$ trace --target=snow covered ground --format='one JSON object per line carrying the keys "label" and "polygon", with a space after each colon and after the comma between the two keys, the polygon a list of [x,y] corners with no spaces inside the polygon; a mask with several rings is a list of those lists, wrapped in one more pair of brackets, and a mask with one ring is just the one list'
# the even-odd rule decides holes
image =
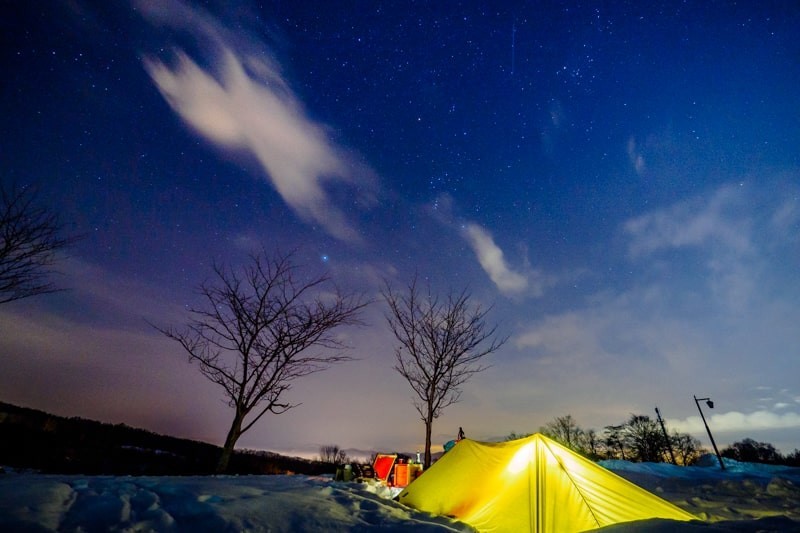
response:
{"label": "snow covered ground", "polygon": [[643,524],[617,525],[603,530],[616,532],[643,531],[661,532],[674,531],[729,531],[752,532],[781,531],[800,532],[800,468],[794,468],[737,462],[725,458],[726,471],[720,470],[715,456],[707,455],[702,458],[700,466],[682,467],[658,463],[632,463],[625,461],[600,461],[603,466],[673,503],[698,517],[703,522],[690,522],[679,526],[674,523],[656,520]]}
{"label": "snow covered ground", "polygon": [[[327,477],[291,476],[191,477],[126,477],[45,475],[11,472],[0,475],[0,531],[271,531],[275,532],[320,531],[472,531],[466,524],[418,512],[391,500],[392,494],[385,488],[363,484],[336,482]],[[698,516],[699,521],[684,523],[656,520],[613,526],[602,531],[631,532],[800,531],[800,469],[729,462],[726,473],[713,466],[683,467],[661,464],[638,464],[621,461],[606,461],[603,465]]]}

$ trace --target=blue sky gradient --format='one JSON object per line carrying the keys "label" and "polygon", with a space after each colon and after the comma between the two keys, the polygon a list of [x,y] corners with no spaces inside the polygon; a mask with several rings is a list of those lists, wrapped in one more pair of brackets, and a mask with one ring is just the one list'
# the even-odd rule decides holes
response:
{"label": "blue sky gradient", "polygon": [[[710,423],[721,444],[749,437],[773,443],[786,453],[800,446],[800,160],[800,37],[800,9],[792,2],[537,3],[375,4],[352,2],[189,2],[173,1],[15,3],[2,19],[2,181],[38,185],[44,201],[83,237],[63,260],[58,282],[71,290],[0,306],[0,387],[3,401],[221,443],[231,418],[218,390],[189,365],[179,348],[147,324],[182,325],[214,260],[240,265],[254,249],[297,249],[296,258],[310,273],[328,272],[340,286],[376,297],[384,279],[402,286],[418,271],[438,291],[468,287],[477,303],[495,306],[490,317],[509,341],[434,425],[434,443],[447,442],[462,425],[471,438],[492,439],[535,430],[555,417],[570,413],[582,427],[600,429],[659,407],[671,427],[707,441],[691,395],[714,398]],[[303,405],[283,415],[268,417],[239,441],[245,447],[315,454],[323,443],[367,450],[419,448],[425,434],[411,403],[411,391],[393,368],[392,342],[379,301],[367,311],[368,327],[346,332],[359,360],[299,382],[290,394]]]}

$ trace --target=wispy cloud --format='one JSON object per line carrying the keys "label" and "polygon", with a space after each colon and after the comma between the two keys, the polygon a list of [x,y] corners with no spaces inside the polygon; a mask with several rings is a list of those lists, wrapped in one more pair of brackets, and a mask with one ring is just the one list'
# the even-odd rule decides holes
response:
{"label": "wispy cloud", "polygon": [[469,223],[464,226],[464,235],[476,255],[481,266],[501,292],[505,294],[516,294],[526,291],[529,287],[529,281],[526,276],[514,271],[507,265],[503,252],[495,242],[491,234],[479,225],[473,223]]}
{"label": "wispy cloud", "polygon": [[[707,416],[708,422],[713,428],[714,432],[731,432],[746,433],[752,431],[759,431],[781,429],[791,429],[800,428],[800,413],[789,412],[780,414],[765,410],[761,410],[750,413],[744,413],[735,411]],[[684,419],[668,420],[668,424],[679,431],[693,433],[702,433],[706,430],[700,416],[691,416]]]}
{"label": "wispy cloud", "polygon": [[696,197],[650,213],[628,220],[624,225],[623,231],[629,239],[628,254],[632,259],[641,259],[669,250],[693,250],[699,253],[708,274],[709,287],[716,297],[726,301],[731,310],[738,312],[748,305],[749,300],[756,289],[757,254],[754,242],[753,213],[747,206],[747,188],[737,184],[720,187],[707,197]]}
{"label": "wispy cloud", "polygon": [[700,197],[678,203],[666,208],[631,219],[624,224],[624,231],[630,239],[629,254],[635,257],[666,249],[708,245],[718,245],[739,253],[744,253],[751,250],[750,232],[747,219],[743,218],[737,208],[745,198],[739,186],[729,185],[719,189],[707,199]]}
{"label": "wispy cloud", "polygon": [[568,312],[558,315],[549,315],[535,325],[528,328],[513,340],[518,349],[531,349],[540,354],[540,359],[546,360],[554,356],[559,360],[563,362],[565,356],[576,359],[584,360],[601,356],[598,350],[600,343],[599,338],[607,327],[610,316],[604,319],[595,313]]}
{"label": "wispy cloud", "polygon": [[638,175],[642,175],[645,171],[646,167],[645,160],[643,155],[637,146],[636,140],[632,135],[627,142],[627,153],[632,166]]}
{"label": "wispy cloud", "polygon": [[773,213],[770,220],[773,227],[778,231],[786,235],[787,238],[794,240],[800,239],[800,234],[797,230],[800,226],[800,192],[796,189],[792,191],[786,191],[790,194],[794,193],[794,197],[785,198],[783,202]]}
{"label": "wispy cloud", "polygon": [[[536,381],[539,394],[571,399],[571,414],[616,424],[625,412],[651,412],[653,402],[675,416],[689,415],[694,407],[690,396],[699,390],[710,395],[732,413],[719,421],[719,428],[742,428],[738,436],[747,436],[746,429],[795,427],[797,409],[795,388],[780,394],[754,388],[768,381],[776,391],[791,385],[797,358],[792,349],[800,338],[796,325],[798,320],[796,275],[786,266],[796,254],[796,247],[786,244],[784,233],[775,231],[773,212],[782,220],[792,209],[772,189],[758,194],[759,202],[747,201],[747,188],[734,185],[713,190],[707,197],[688,200],[640,216],[623,225],[623,235],[627,237],[629,256],[637,263],[624,277],[611,277],[592,294],[528,319],[512,340],[518,351],[506,373],[504,390],[499,393],[512,408],[529,409],[531,381]],[[746,294],[747,305],[731,304],[739,290]],[[513,394],[519,390],[526,391],[519,401]],[[689,417],[689,428],[699,423]]]}
{"label": "wispy cloud", "polygon": [[629,254],[634,257],[665,249],[707,245],[721,245],[728,249],[741,253],[747,252],[751,247],[747,222],[739,217],[736,208],[742,199],[742,193],[737,186],[725,186],[716,191],[709,199],[697,198],[676,204],[669,207],[628,220],[623,229],[630,239]]}
{"label": "wispy cloud", "polygon": [[609,292],[597,295],[587,305],[560,313],[547,314],[525,327],[513,340],[517,348],[531,355],[535,366],[541,369],[549,368],[558,373],[573,374],[573,369],[581,368],[584,373],[616,380],[619,368],[625,366],[628,377],[633,381],[647,378],[654,365],[687,375],[705,372],[705,362],[701,356],[705,348],[702,336],[690,323],[665,313],[665,290],[656,286],[633,289],[616,294]]}
{"label": "wispy cloud", "polygon": [[[761,324],[781,334],[787,312],[791,307],[781,304],[782,297],[766,299],[758,290],[760,281],[770,276],[783,276],[782,269],[770,269],[759,262],[757,244],[769,239],[763,227],[757,227],[752,206],[743,205],[743,187],[728,184],[711,193],[708,198],[695,198],[631,219],[623,224],[623,231],[629,240],[628,255],[640,261],[650,260],[661,251],[693,252],[668,255],[645,265],[658,264],[653,275],[643,272],[643,277],[626,279],[630,286],[615,288],[609,287],[588,299],[585,305],[558,313],[549,314],[530,324],[514,341],[519,349],[536,351],[540,360],[551,358],[601,366],[613,359],[658,358],[676,368],[690,373],[706,371],[703,354],[723,347],[711,347],[716,328],[728,328],[733,321],[750,325]],[[724,350],[736,349],[744,358],[753,345],[752,338],[769,339],[751,331],[741,337],[748,342],[726,343]],[[697,257],[703,258],[701,263],[709,272],[707,279],[699,279],[691,273],[686,275],[686,263],[697,263]],[[759,207],[770,213],[777,209],[781,216],[791,209],[772,198]],[[725,297],[711,301],[697,296],[705,291]],[[733,317],[727,314],[733,308],[743,312]],[[744,301],[750,302],[749,308],[739,304]]]}
{"label": "wispy cloud", "polygon": [[461,216],[455,201],[450,194],[440,193],[428,204],[424,206],[425,212],[434,220],[453,231],[458,231],[460,235],[469,246],[484,271],[501,293],[510,296],[522,296],[541,297],[547,287],[555,285],[557,281],[554,276],[547,275],[537,269],[531,267],[525,251],[521,251],[522,266],[515,268],[509,265],[504,252],[496,242],[491,232],[484,227]]}
{"label": "wispy cloud", "polygon": [[564,107],[560,101],[556,99],[552,99],[549,103],[548,117],[542,123],[540,135],[540,139],[543,151],[548,155],[553,155],[558,145],[559,139],[563,132],[566,128],[569,120]]}
{"label": "wispy cloud", "polygon": [[[163,5],[144,2],[142,11],[152,23],[193,31],[206,40],[216,44],[212,69],[202,67],[186,53],[179,49],[174,51],[175,60],[169,64],[155,57],[144,57],[144,66],[162,95],[177,114],[193,129],[220,148],[246,152],[254,156],[281,197],[304,221],[322,226],[327,233],[341,240],[358,241],[359,235],[340,208],[336,206],[324,187],[325,182],[356,183],[367,189],[371,187],[372,173],[345,149],[332,141],[326,127],[310,119],[265,45],[254,52],[239,52],[226,31],[212,17],[174,0]],[[186,18],[196,21],[191,28],[187,27]]]}

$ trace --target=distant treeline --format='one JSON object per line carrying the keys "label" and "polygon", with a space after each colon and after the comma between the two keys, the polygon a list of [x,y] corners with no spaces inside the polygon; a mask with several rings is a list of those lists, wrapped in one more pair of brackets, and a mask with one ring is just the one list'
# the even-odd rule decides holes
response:
{"label": "distant treeline", "polygon": [[[40,411],[0,402],[0,465],[20,469],[33,469],[44,473],[128,475],[201,475],[213,473],[222,449],[212,444],[166,436],[120,424],[110,424],[79,418],[66,418]],[[231,459],[229,474],[275,474],[296,473],[314,475],[333,472],[332,466],[322,462],[284,456],[270,452],[236,451]]]}
{"label": "distant treeline", "polygon": [[[608,459],[621,459],[636,462],[669,462],[681,465],[692,465],[707,451],[702,448],[700,441],[688,434],[675,431],[668,433],[665,426],[645,415],[632,414],[628,420],[618,425],[607,426],[600,432],[593,429],[582,429],[571,415],[557,417],[539,429],[540,432],[581,454],[593,460]],[[770,444],[747,438],[722,449],[720,455],[742,462],[751,462],[777,465],[800,466],[800,450],[796,449],[791,454],[783,455]],[[513,433],[506,438],[510,440],[526,436]]]}

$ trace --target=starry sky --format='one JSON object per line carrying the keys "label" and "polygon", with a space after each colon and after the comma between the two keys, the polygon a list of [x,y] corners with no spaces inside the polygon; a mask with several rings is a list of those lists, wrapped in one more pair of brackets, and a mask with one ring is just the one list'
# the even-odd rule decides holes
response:
{"label": "starry sky", "polygon": [[238,441],[242,447],[312,455],[331,442],[352,450],[414,450],[425,440],[409,386],[393,369],[392,341],[378,296],[383,279],[402,287],[416,272],[437,291],[469,289],[474,302],[493,307],[489,318],[509,340],[433,426],[435,445],[454,438],[460,425],[469,437],[488,440],[535,430],[555,417],[570,414],[586,429],[621,423],[634,413],[652,416],[657,405],[671,428],[690,433],[709,445],[692,396],[713,398],[716,408],[704,411],[720,445],[750,437],[789,452],[800,446],[800,253],[800,6],[788,1],[529,2],[118,1],[4,2],[0,52],[0,180],[38,186],[42,202],[61,216],[79,240],[61,260],[56,281],[68,291],[0,305],[0,400],[66,415],[88,417],[221,444],[232,418],[220,390],[189,364],[180,347],[149,325],[183,325],[214,260],[240,266],[254,250],[290,250],[308,275],[328,273],[339,286],[377,298],[364,315],[367,326],[345,331],[357,360],[296,382],[289,399],[303,404],[284,415],[267,417]]}

